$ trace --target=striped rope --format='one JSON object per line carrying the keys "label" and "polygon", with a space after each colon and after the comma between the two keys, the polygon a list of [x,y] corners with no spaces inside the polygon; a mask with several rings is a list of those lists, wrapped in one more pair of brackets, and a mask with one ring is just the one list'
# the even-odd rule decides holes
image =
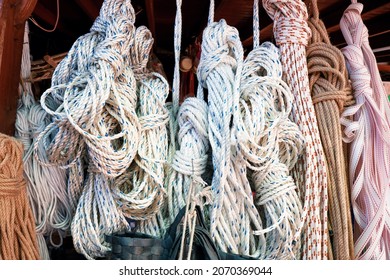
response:
{"label": "striped rope", "polygon": [[[351,5],[347,8],[340,22],[341,30],[348,45],[342,49],[347,65],[357,105],[347,108],[342,115],[342,121],[346,127],[344,131],[346,135],[345,141],[350,144],[350,167],[351,197],[354,216],[355,256],[359,259],[390,259],[390,204],[389,195],[390,173],[390,109],[379,73],[376,61],[368,40],[368,31],[362,20],[361,15],[363,5],[353,0]],[[353,117],[352,122],[347,118]]]}
{"label": "striped rope", "polygon": [[284,77],[292,92],[294,97],[292,109],[292,117],[305,137],[305,149],[304,154],[295,167],[294,177],[300,190],[301,196],[304,201],[302,223],[302,230],[303,236],[302,243],[303,259],[328,259],[328,234],[327,217],[328,205],[326,161],[321,143],[316,117],[310,93],[305,48],[311,35],[307,22],[308,16],[306,7],[302,0],[263,0],[263,5],[268,14],[274,21],[274,33],[276,42],[280,49]]}

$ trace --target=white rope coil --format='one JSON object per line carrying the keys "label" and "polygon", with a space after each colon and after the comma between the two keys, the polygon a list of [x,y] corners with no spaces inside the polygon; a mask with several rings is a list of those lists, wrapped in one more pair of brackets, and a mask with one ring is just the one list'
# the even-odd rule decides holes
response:
{"label": "white rope coil", "polygon": [[296,190],[295,184],[289,172],[294,166],[303,147],[304,139],[297,126],[288,119],[292,108],[292,95],[287,84],[283,82],[279,50],[268,41],[250,52],[244,62],[243,73],[241,83],[240,109],[242,118],[240,124],[242,128],[237,141],[239,151],[248,163],[248,167],[253,170],[252,179],[256,195],[255,202],[265,219],[265,229],[254,233],[265,235],[266,243],[266,249],[261,258],[272,259],[294,259],[300,256],[300,242],[295,240],[301,222],[302,206]]}
{"label": "white rope coil", "polygon": [[[28,33],[28,24],[26,23],[24,39],[21,74],[22,82],[20,89],[21,98],[17,113],[16,126],[16,137],[22,141],[24,145],[25,153],[23,157],[25,177],[28,184],[27,189],[31,207],[35,220],[41,258],[48,259],[48,253],[46,243],[44,236],[50,236],[50,240],[53,246],[59,246],[63,243],[61,239],[58,245],[54,243],[51,237],[55,232],[61,231],[64,233],[59,233],[60,238],[70,228],[71,218],[71,214],[68,197],[66,191],[66,172],[56,167],[51,167],[41,166],[33,156],[33,144],[38,134],[43,131],[49,123],[49,119],[47,114],[35,100],[32,91],[31,82],[28,82],[31,74],[31,63]],[[41,157],[45,157],[45,147],[46,143],[42,142],[37,148],[37,152]]]}
{"label": "white rope coil", "polygon": [[136,29],[134,43],[131,47],[130,51],[131,65],[136,76],[137,84],[137,93],[139,98],[139,102],[137,106],[137,114],[139,118],[141,129],[140,141],[137,155],[135,159],[136,164],[135,167],[118,179],[114,190],[118,203],[119,207],[123,212],[125,216],[134,220],[140,220],[138,224],[140,231],[155,236],[161,237],[164,231],[165,223],[160,211],[162,205],[165,199],[164,178],[165,175],[164,170],[167,159],[168,151],[168,134],[166,126],[169,120],[169,113],[165,105],[165,101],[169,93],[169,87],[168,83],[162,75],[150,72],[147,68],[149,57],[153,42],[152,33],[145,27],[142,26]]}
{"label": "white rope coil", "polygon": [[[52,87],[44,93],[41,99],[42,106],[52,117],[52,123],[39,135],[37,143],[52,139],[47,148],[48,159],[35,155],[41,160],[43,165],[55,165],[69,169],[68,191],[72,207],[77,206],[72,224],[72,234],[76,250],[89,258],[102,257],[110,249],[104,241],[105,235],[124,230],[130,229],[120,209],[118,209],[111,190],[113,179],[126,172],[137,152],[141,127],[135,109],[137,101],[136,82],[130,63],[129,50],[134,41],[135,29],[134,25],[135,15],[130,1],[122,0],[106,0],[103,4],[100,13],[89,33],[79,38],[72,47],[67,56],[56,69],[52,79]],[[88,175],[84,176],[84,164],[87,164]]]}
{"label": "white rope coil", "polygon": [[198,79],[204,88],[208,88],[208,99],[209,111],[208,115],[210,144],[212,149],[212,155],[214,170],[212,183],[213,199],[210,216],[210,230],[212,237],[220,249],[224,251],[246,255],[259,256],[265,244],[261,237],[253,236],[253,231],[262,230],[261,218],[254,204],[251,189],[247,178],[246,165],[242,158],[233,147],[235,141],[239,141],[236,134],[231,132],[231,123],[238,133],[240,129],[236,124],[239,111],[239,91],[243,59],[243,51],[238,32],[235,28],[229,26],[222,20],[217,23],[210,23],[203,32],[202,53],[198,71]]}

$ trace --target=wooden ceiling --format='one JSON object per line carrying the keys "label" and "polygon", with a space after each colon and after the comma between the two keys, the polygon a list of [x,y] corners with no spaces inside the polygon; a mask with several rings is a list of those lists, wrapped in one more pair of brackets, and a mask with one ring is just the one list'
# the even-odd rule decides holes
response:
{"label": "wooden ceiling", "polygon": [[[36,59],[41,59],[45,54],[54,55],[68,50],[77,37],[87,32],[98,14],[103,0],[59,0],[60,5],[59,22],[56,30],[51,33],[46,33],[30,23],[32,56]],[[136,25],[147,25],[154,35],[155,40],[154,51],[162,61],[167,72],[172,72],[173,52],[173,29],[176,10],[176,0],[133,0],[132,3],[137,15]],[[386,64],[390,64],[390,0],[360,0],[364,5],[362,16],[370,34],[370,42],[378,61]],[[252,46],[252,10],[253,0],[216,0],[215,20],[226,19],[227,23],[236,27],[239,31],[244,46],[248,51]],[[183,0],[182,12],[183,16],[183,38],[182,45],[183,49],[200,35],[207,22],[209,0]],[[345,46],[345,42],[339,28],[339,21],[350,0],[318,0],[321,17],[324,21],[333,44],[339,47]],[[56,21],[57,11],[55,0],[38,0],[37,4],[32,17],[43,26],[49,29],[53,27]],[[261,7],[260,13],[261,41],[272,40],[272,21]]]}

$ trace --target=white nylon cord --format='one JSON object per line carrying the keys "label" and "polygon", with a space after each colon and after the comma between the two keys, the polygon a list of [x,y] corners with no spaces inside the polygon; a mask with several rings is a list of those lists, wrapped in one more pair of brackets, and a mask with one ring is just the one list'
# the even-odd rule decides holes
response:
{"label": "white nylon cord", "polygon": [[[28,184],[27,190],[30,203],[35,220],[41,259],[49,259],[49,254],[44,236],[50,236],[50,240],[53,246],[60,246],[62,243],[62,237],[65,232],[69,230],[71,221],[71,214],[69,210],[69,202],[66,192],[66,175],[65,171],[55,167],[49,167],[41,166],[33,156],[33,144],[38,134],[43,131],[49,122],[47,113],[42,108],[35,100],[32,91],[31,82],[28,82],[31,74],[31,63],[28,32],[28,24],[26,23],[24,39],[21,74],[22,82],[20,87],[21,99],[17,113],[16,126],[16,137],[22,141],[24,145],[25,153],[23,157],[25,177]],[[53,242],[51,236],[55,231],[59,231],[60,243],[56,244]],[[37,151],[43,158],[45,153],[45,143],[41,142]]]}
{"label": "white nylon cord", "polygon": [[115,195],[118,200],[119,207],[125,216],[134,220],[138,220],[139,231],[153,236],[160,237],[164,234],[165,222],[161,212],[161,208],[165,200],[164,177],[164,170],[168,154],[168,134],[166,126],[169,120],[169,113],[165,105],[165,101],[169,93],[169,87],[168,83],[163,76],[157,73],[151,72],[147,69],[147,65],[153,42],[152,33],[145,27],[141,26],[136,30],[134,43],[130,49],[131,63],[137,82],[137,93],[139,98],[139,102],[137,108],[137,114],[142,128],[140,138],[138,153],[135,159],[136,164],[134,168],[119,178],[114,189]]}
{"label": "white nylon cord", "polygon": [[[257,257],[263,254],[265,244],[263,236],[253,236],[253,231],[262,230],[261,218],[253,202],[252,192],[247,178],[246,165],[241,156],[235,149],[236,142],[240,139],[236,137],[240,132],[240,127],[237,127],[237,118],[239,114],[239,92],[243,59],[243,51],[238,32],[235,28],[229,26],[222,20],[217,23],[209,23],[203,34],[201,61],[198,68],[198,79],[202,86],[208,89],[208,99],[209,111],[208,115],[210,144],[212,149],[212,155],[214,170],[212,183],[213,199],[210,216],[210,230],[212,237],[218,246],[223,251]],[[208,20],[212,20],[212,14]],[[232,125],[234,129],[230,130]]]}

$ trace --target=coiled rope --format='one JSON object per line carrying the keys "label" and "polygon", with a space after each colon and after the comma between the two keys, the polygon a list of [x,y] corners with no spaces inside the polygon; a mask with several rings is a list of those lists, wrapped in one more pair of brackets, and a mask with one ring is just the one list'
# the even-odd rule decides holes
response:
{"label": "coiled rope", "polygon": [[150,72],[147,68],[150,53],[153,43],[152,33],[145,27],[142,26],[136,29],[134,43],[130,50],[131,68],[132,66],[137,82],[137,93],[139,102],[137,106],[137,114],[139,118],[141,129],[140,141],[136,158],[135,157],[136,166],[129,171],[116,182],[115,193],[119,203],[119,207],[125,216],[134,220],[139,220],[138,225],[138,231],[157,237],[162,237],[166,227],[161,208],[166,198],[166,191],[164,187],[165,166],[168,154],[168,134],[166,126],[169,120],[169,113],[165,105],[165,101],[169,93],[169,87],[168,83],[164,77],[158,73]]}
{"label": "coiled rope", "polygon": [[303,148],[304,139],[296,124],[289,120],[292,104],[292,95],[287,85],[282,79],[282,68],[279,51],[273,44],[266,42],[259,46],[259,33],[258,6],[258,1],[254,0],[254,48],[245,59],[241,81],[240,112],[239,122],[241,127],[238,137],[238,151],[248,163],[248,167],[253,170],[251,174],[256,196],[255,203],[265,219],[265,229],[255,233],[264,235],[266,243],[265,254],[259,257],[266,259],[294,259],[300,256],[300,241],[295,239],[301,223],[302,205],[297,193],[294,181],[289,172],[294,166]]}
{"label": "coiled rope", "polygon": [[[234,132],[240,133],[240,127],[237,127],[237,119],[239,112],[240,83],[243,64],[243,51],[238,32],[234,27],[228,26],[224,20],[213,22],[213,12],[214,1],[211,0],[209,22],[203,33],[202,50],[198,71],[198,79],[202,86],[208,89],[208,121],[209,125],[208,132],[212,153],[214,172],[212,181],[213,203],[210,210],[210,232],[213,239],[222,251],[258,257],[261,253],[264,242],[260,237],[253,235],[254,231],[262,229],[261,218],[254,204],[252,193],[247,176],[246,165],[242,158],[235,148],[235,142],[240,140]],[[232,125],[234,129],[230,130]]]}
{"label": "coiled rope", "polygon": [[353,244],[352,221],[351,215],[349,189],[347,177],[347,168],[344,155],[340,116],[344,109],[344,104],[350,91],[351,91],[348,80],[348,75],[344,58],[340,50],[333,46],[330,41],[324,23],[319,17],[319,13],[316,0],[310,0],[312,15],[308,22],[312,35],[311,39],[307,48],[307,56],[309,76],[309,84],[313,102],[319,126],[319,130],[328,168],[329,223],[333,232],[333,240],[332,247],[334,259],[354,259]]}
{"label": "coiled rope", "polygon": [[318,130],[318,126],[310,94],[306,56],[306,48],[311,33],[307,23],[308,16],[306,7],[301,0],[262,0],[263,5],[268,14],[274,21],[274,35],[281,52],[281,58],[285,80],[290,87],[294,97],[292,109],[292,117],[305,137],[305,152],[302,158],[298,161],[294,173],[294,177],[299,188],[304,202],[304,210],[302,220],[304,224],[302,241],[303,259],[328,259],[328,232],[327,219],[328,203],[326,162]]}
{"label": "coiled rope", "polygon": [[0,260],[33,260],[40,259],[36,235],[34,219],[27,196],[26,183],[23,176],[23,144],[10,136],[0,134]]}
{"label": "coiled rope", "polygon": [[[31,63],[28,30],[28,23],[26,23],[25,30],[22,61],[21,76],[23,80],[20,89],[21,98],[17,113],[16,126],[16,136],[24,145],[24,155],[23,162],[29,200],[35,220],[37,235],[41,258],[45,259],[49,259],[49,254],[44,236],[50,236],[51,243],[55,246],[61,246],[62,239],[59,244],[54,244],[52,237],[53,232],[60,231],[58,235],[60,238],[69,230],[71,221],[71,214],[69,208],[69,202],[66,191],[66,172],[56,167],[51,167],[41,166],[33,156],[33,141],[41,131],[42,132],[49,123],[48,115],[35,100],[32,92],[31,83],[29,80],[31,73]],[[45,144],[38,146],[38,152],[42,158],[45,156]]]}
{"label": "coiled rope", "polygon": [[[67,188],[74,202],[80,196],[72,225],[72,234],[76,250],[88,258],[103,257],[109,249],[104,242],[104,235],[123,230],[129,230],[129,226],[122,213],[117,207],[111,189],[112,180],[125,172],[132,162],[138,149],[140,126],[135,110],[137,99],[135,78],[129,62],[129,49],[134,40],[134,27],[135,15],[130,0],[106,0],[103,4],[100,13],[89,33],[79,38],[72,47],[67,56],[57,67],[52,79],[52,87],[43,94],[41,100],[42,106],[52,117],[52,122],[38,138],[35,148],[42,139],[52,137],[52,141],[48,147],[48,160],[43,162],[44,165],[56,165],[66,168],[71,167],[69,183],[75,183]],[[84,165],[83,159],[86,161],[88,174],[84,177],[82,169]],[[55,104],[47,104],[48,95],[53,99]],[[80,183],[84,178],[84,186],[82,191]]]}
{"label": "coiled rope", "polygon": [[[355,243],[355,254],[357,259],[390,259],[390,211],[389,198],[390,166],[390,107],[379,74],[375,58],[368,41],[368,31],[362,20],[361,15],[363,5],[354,0],[351,5],[346,9],[340,23],[341,30],[348,45],[342,51],[345,57],[356,101],[356,105],[345,110],[343,114],[343,123],[346,127],[344,131],[346,135],[345,141],[351,143],[350,168],[351,195],[352,205],[355,221],[354,225]],[[347,120],[349,116],[353,116],[353,121]]]}

